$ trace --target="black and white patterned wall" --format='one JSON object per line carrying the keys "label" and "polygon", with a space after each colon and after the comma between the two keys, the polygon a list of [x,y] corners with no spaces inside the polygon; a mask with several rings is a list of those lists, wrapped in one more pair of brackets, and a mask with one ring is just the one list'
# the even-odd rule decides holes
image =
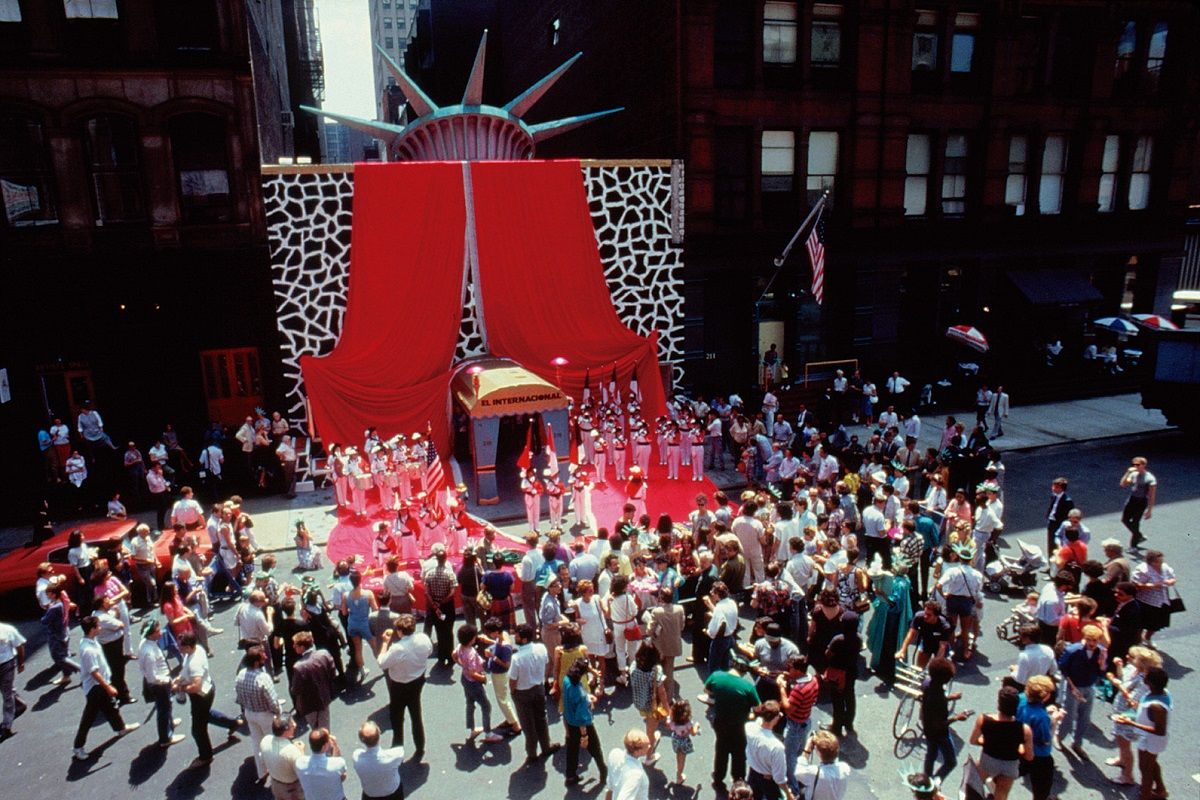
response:
{"label": "black and white patterned wall", "polygon": [[[279,330],[283,334],[282,359],[289,389],[286,414],[293,424],[302,425],[307,419],[299,357],[329,353],[337,343],[345,310],[350,256],[353,171],[292,172],[268,166],[263,169],[263,187]],[[592,217],[607,281],[617,313],[627,326],[642,335],[658,330],[661,362],[672,365],[676,382],[681,378],[683,336],[682,227],[682,163],[666,166],[594,162],[583,166]],[[457,351],[459,359],[485,353],[473,282],[467,286]]]}

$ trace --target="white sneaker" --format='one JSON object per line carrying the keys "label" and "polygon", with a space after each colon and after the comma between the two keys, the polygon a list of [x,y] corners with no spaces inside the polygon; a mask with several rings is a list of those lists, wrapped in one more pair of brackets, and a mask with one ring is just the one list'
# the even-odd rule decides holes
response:
{"label": "white sneaker", "polygon": [[118,732],[118,736],[123,736],[136,730],[141,727],[141,723],[135,722],[127,723],[122,730]]}
{"label": "white sneaker", "polygon": [[174,718],[172,721],[172,728],[177,727],[181,725],[182,723],[182,719],[180,718]]}
{"label": "white sneaker", "polygon": [[84,748],[80,747],[74,749],[72,756],[73,760],[82,761],[89,759],[89,752]]}
{"label": "white sneaker", "polygon": [[159,746],[165,748],[182,742],[187,738],[182,734],[173,734],[168,740],[159,743]]}
{"label": "white sneaker", "polygon": [[489,732],[482,740],[486,743],[496,743],[504,741],[504,737],[500,735],[493,732]]}

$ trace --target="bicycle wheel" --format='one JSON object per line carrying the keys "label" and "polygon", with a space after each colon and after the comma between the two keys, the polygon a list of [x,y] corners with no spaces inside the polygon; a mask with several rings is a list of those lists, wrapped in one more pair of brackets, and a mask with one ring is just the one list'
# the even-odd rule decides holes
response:
{"label": "bicycle wheel", "polygon": [[892,731],[895,739],[900,740],[904,738],[906,734],[912,730],[912,725],[916,710],[916,699],[906,694],[901,698],[893,719]]}

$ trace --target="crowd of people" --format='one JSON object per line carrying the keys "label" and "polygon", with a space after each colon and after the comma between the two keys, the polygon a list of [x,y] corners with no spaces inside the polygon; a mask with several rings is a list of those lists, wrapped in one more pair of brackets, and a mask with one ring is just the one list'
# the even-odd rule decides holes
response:
{"label": "crowd of people", "polygon": [[[615,800],[647,798],[648,775],[668,746],[675,757],[667,776],[681,785],[695,736],[714,736],[713,786],[740,800],[840,800],[852,773],[838,751],[856,732],[856,684],[869,673],[891,685],[900,663],[922,670],[921,719],[926,751],[923,770],[905,778],[916,797],[931,797],[959,760],[949,729],[969,714],[952,712],[952,680],[980,647],[986,581],[1004,529],[1004,466],[999,453],[965,435],[962,424],[948,418],[940,449],[917,453],[920,419],[890,403],[864,445],[803,408],[795,423],[777,418],[769,396],[753,419],[735,404],[697,402],[673,411],[707,446],[705,461],[720,462],[729,437],[746,466],[749,487],[739,496],[701,493],[687,516],[652,516],[631,500],[611,525],[581,524],[577,535],[530,530],[518,562],[486,526],[460,545],[461,567],[444,541],[432,542],[416,575],[412,559],[384,551],[334,564],[328,595],[310,574],[294,586],[276,574],[276,556],[257,552],[252,522],[237,498],[211,506],[208,516],[188,491],[169,509],[173,563],[168,581],[156,580],[150,527],[141,525],[114,564],[72,540],[72,576],[39,578],[37,589],[61,681],[80,671],[85,700],[73,756],[88,760],[87,733],[98,715],[124,736],[138,726],[122,718],[121,706],[137,701],[126,678],[126,663],[136,660],[146,701],[155,704],[159,745],[179,745],[172,699],[189,702],[198,765],[214,758],[208,727],[248,732],[258,776],[278,798],[340,798],[348,764],[329,728],[332,701],[367,678],[371,658],[387,680],[390,747],[378,725],[364,722],[352,761],[368,797],[401,797],[399,764],[407,744],[418,761],[427,753],[422,697],[429,669],[457,669],[464,702],[464,744],[485,747],[520,736],[529,767],[566,746],[566,784],[583,782],[582,751]],[[1065,477],[1054,480],[1047,513],[1048,575],[1026,601],[1015,662],[996,694],[995,711],[976,718],[969,736],[979,770],[1001,800],[1023,776],[1036,800],[1052,796],[1055,748],[1086,758],[1095,702],[1111,696],[1115,783],[1141,783],[1141,800],[1167,797],[1157,759],[1167,746],[1172,703],[1154,634],[1170,623],[1175,577],[1160,550],[1141,550],[1158,483],[1139,457],[1118,482],[1129,493],[1123,518],[1132,542],[1104,539],[1097,554]],[[244,657],[222,696],[208,661],[214,601],[222,596],[237,602],[237,638]],[[606,754],[592,716],[619,695],[633,704],[644,723]],[[688,663],[705,677],[701,714],[682,693],[675,671]],[[295,538],[301,567],[321,570],[310,536],[301,524]],[[0,628],[0,658],[23,643]],[[588,447],[582,438],[581,461],[593,468],[600,451]],[[80,631],[77,662],[69,654],[74,622]],[[12,728],[7,684],[4,730]],[[140,604],[140,644],[133,628]]]}

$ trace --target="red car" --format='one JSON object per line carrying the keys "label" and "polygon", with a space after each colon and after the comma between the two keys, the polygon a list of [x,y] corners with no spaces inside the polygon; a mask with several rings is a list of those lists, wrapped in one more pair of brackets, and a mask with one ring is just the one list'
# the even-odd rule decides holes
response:
{"label": "red car", "polygon": [[[112,559],[124,538],[132,534],[138,523],[135,519],[121,520],[105,520],[66,527],[36,547],[19,547],[0,558],[0,593],[32,589],[37,579],[37,566],[43,562],[49,562],[56,574],[72,575],[73,571],[67,559],[70,532],[77,529],[82,530],[84,541],[100,556]],[[170,542],[174,536],[168,533],[159,537],[154,544],[160,576],[170,571],[171,563]],[[203,550],[210,550],[206,534],[201,536]]]}

